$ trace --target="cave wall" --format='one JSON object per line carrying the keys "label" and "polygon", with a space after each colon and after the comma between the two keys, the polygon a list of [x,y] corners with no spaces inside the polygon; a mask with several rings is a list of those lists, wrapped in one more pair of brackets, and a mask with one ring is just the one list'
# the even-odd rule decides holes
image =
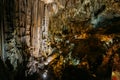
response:
{"label": "cave wall", "polygon": [[26,60],[27,57],[31,55],[32,56],[38,57],[40,54],[40,34],[41,26],[44,15],[44,2],[43,2],[39,0],[34,0],[36,1],[30,0],[10,0],[12,1],[6,0],[1,0],[0,3],[0,55],[3,61],[10,60],[10,63],[13,65],[14,69],[15,70],[18,66],[18,64],[22,64],[24,60]]}
{"label": "cave wall", "polygon": [[[32,49],[32,51],[31,54],[36,55],[38,56],[39,52],[40,45],[39,44],[40,44],[40,40],[39,39],[40,39],[39,33],[40,34],[40,26],[41,26],[42,19],[44,15],[44,3],[38,0],[34,1],[33,0],[29,0],[29,1],[25,0],[23,1],[23,0],[12,0],[13,1],[3,0],[1,1],[1,29],[0,30],[3,31],[3,34],[4,35],[3,38],[1,37],[1,40],[0,41],[2,41],[3,38],[4,38],[4,45],[5,45],[5,49],[4,50],[6,54],[8,52],[9,55],[9,52],[8,51],[10,51],[10,47],[12,49],[13,46],[10,46],[10,44],[12,44],[12,41],[10,41],[14,39],[15,40],[15,45],[14,45],[17,48],[21,49],[21,48],[24,48],[25,49],[26,47],[31,50]],[[9,50],[7,46],[9,46]],[[6,56],[7,54],[3,56]],[[3,30],[1,30],[3,28]],[[2,34],[1,35],[2,36]],[[1,42],[2,43],[2,42]],[[3,45],[2,45],[3,46]]]}
{"label": "cave wall", "polygon": [[[1,49],[3,49],[2,53],[6,60],[8,54],[13,52],[8,52],[10,51],[14,48],[19,49],[18,52],[19,50],[21,54],[26,53],[21,49],[25,49],[29,52],[28,53],[36,57],[37,57],[43,52],[39,49],[45,44],[42,44],[42,42],[44,30],[41,29],[43,29],[42,26],[48,26],[48,23],[49,21],[46,22],[47,17],[48,17],[53,14],[58,12],[56,11],[61,8],[62,8],[68,4],[72,5],[72,3],[76,3],[77,1],[78,0],[63,1],[59,0],[55,0],[55,1],[51,3],[47,3],[43,0],[44,1],[36,0],[23,0],[14,0],[10,1],[6,0],[1,0],[1,14],[0,12],[1,16],[1,31],[3,31],[3,37],[1,33],[1,39],[0,41],[3,41],[1,45],[2,45]],[[45,5],[46,7],[46,11],[49,11],[45,13]]]}
{"label": "cave wall", "polygon": [[[62,29],[66,26],[69,28],[68,32],[72,31],[73,35],[74,34],[78,32],[81,32],[82,28],[81,30],[82,27],[76,27],[79,26],[90,26],[89,22],[90,23],[91,21],[94,25],[95,23],[97,18],[99,18],[99,14],[105,16],[103,15],[107,16],[106,13],[110,13],[110,15],[107,15],[111,17],[112,17],[114,13],[118,16],[119,14],[119,1],[113,0],[110,1],[106,0],[100,0],[102,1],[96,0],[83,0],[85,1],[77,0],[67,0],[63,1],[59,0],[54,0],[53,2],[49,3],[48,4],[46,0],[34,0],[36,1],[30,0],[14,0],[10,1],[6,0],[1,0],[1,11],[0,15],[1,13],[0,19],[1,17],[1,27],[3,27],[4,38],[4,40],[6,44],[8,40],[9,42],[9,39],[13,38],[13,35],[17,35],[16,42],[19,46],[21,43],[25,43],[26,46],[30,49],[32,54],[37,55],[39,54],[42,43],[41,41],[42,37],[41,35],[38,35],[43,33],[41,29],[44,24],[45,19],[45,15],[49,15],[50,18],[47,24],[51,24],[49,26],[49,33],[53,35],[55,33],[62,33]],[[49,14],[45,14],[45,5],[47,5],[48,13]],[[89,24],[86,24],[87,23]],[[39,44],[41,45],[38,45]]]}
{"label": "cave wall", "polygon": [[[76,58],[76,64],[77,64],[77,60],[79,61],[80,59],[80,65],[87,69],[89,71],[94,73],[96,75],[95,79],[96,80],[102,80],[106,79],[111,80],[112,70],[114,69],[118,70],[118,68],[115,68],[113,67],[115,62],[114,62],[112,57],[114,57],[114,52],[118,55],[120,54],[116,52],[116,50],[119,50],[118,46],[115,51],[112,47],[117,44],[116,43],[115,37],[119,38],[120,30],[119,26],[120,16],[120,9],[119,11],[120,5],[120,1],[118,0],[76,0],[79,1],[73,4],[67,4],[64,6],[63,4],[61,5],[65,7],[63,8],[59,8],[58,12],[52,16],[50,16],[49,31],[52,46],[57,49],[56,53],[57,53],[61,54],[64,59],[67,55],[67,59],[69,55],[69,57],[74,57],[75,60]],[[54,60],[53,63],[55,70],[56,73],[60,73],[59,67],[62,71],[61,64],[59,62],[54,65]],[[108,43],[108,49],[105,49],[104,43]],[[99,48],[100,50],[97,51],[99,45],[100,48],[99,41],[102,46],[100,47],[104,49],[103,50]],[[72,65],[75,64],[74,61],[72,64],[72,60],[70,61]],[[68,3],[72,1],[70,0],[68,0]],[[110,42],[110,45],[109,42],[110,40],[114,42]],[[74,46],[73,50],[70,49]],[[113,55],[110,54],[110,52],[113,53]],[[60,67],[55,66],[57,65],[61,66]],[[62,74],[56,74],[60,76]],[[117,45],[120,43],[118,41]],[[83,61],[83,66],[82,63],[82,59]],[[112,52],[109,50],[113,50]],[[98,41],[98,42],[96,42],[94,41]],[[97,49],[95,49],[96,47],[97,47]],[[57,60],[60,61],[60,60],[61,59]],[[85,62],[87,62],[89,63],[85,63]],[[89,65],[89,69],[86,68],[88,68]],[[100,65],[99,63],[100,60]],[[118,63],[117,66],[119,65]],[[87,57],[87,61],[86,59]]]}
{"label": "cave wall", "polygon": [[[61,5],[65,7],[63,9],[59,9],[57,14],[56,14],[50,18],[50,24],[49,26],[50,34],[55,35],[53,34],[58,34],[58,33],[62,34],[62,30],[66,28],[67,29],[68,29],[69,34],[76,34],[83,33],[88,29],[91,27],[95,27],[94,28],[99,26],[102,27],[106,25],[104,24],[110,24],[108,23],[107,22],[108,19],[110,23],[113,23],[111,19],[116,18],[114,17],[118,17],[120,16],[119,5],[119,1],[113,0],[107,1],[109,0],[78,0],[71,2],[73,1],[69,0],[66,3],[66,5],[62,4]],[[72,3],[74,4],[69,4]]]}
{"label": "cave wall", "polygon": [[[14,66],[15,69],[17,66],[17,62],[22,63],[23,59],[23,55],[27,55],[27,54],[31,55],[35,57],[38,57],[42,55],[48,56],[49,55],[49,51],[48,51],[50,47],[49,42],[51,42],[50,44],[54,43],[55,47],[57,46],[58,49],[62,46],[60,45],[66,43],[62,47],[64,53],[67,53],[64,55],[67,55],[69,51],[66,49],[70,46],[66,46],[67,42],[69,43],[69,39],[78,37],[80,33],[80,39],[86,38],[86,35],[89,30],[93,29],[100,26],[100,27],[104,25],[98,24],[101,21],[110,20],[117,17],[119,18],[120,14],[119,5],[120,5],[119,0],[68,0],[52,0],[52,2],[45,0],[2,0],[0,2],[0,46],[0,53],[4,61],[8,58]],[[62,43],[57,45],[54,41],[55,39],[60,40],[57,38],[61,37],[61,34],[63,38],[66,37],[65,42]],[[107,24],[107,23],[108,22],[104,23]],[[96,31],[96,30],[97,29],[93,30]],[[82,34],[85,33],[84,35]]]}

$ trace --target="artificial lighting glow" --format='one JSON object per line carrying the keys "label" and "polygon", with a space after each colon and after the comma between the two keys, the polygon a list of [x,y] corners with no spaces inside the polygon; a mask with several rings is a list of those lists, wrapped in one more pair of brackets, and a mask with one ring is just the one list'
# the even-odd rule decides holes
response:
{"label": "artificial lighting glow", "polygon": [[43,78],[46,78],[47,76],[47,72],[49,71],[45,70],[45,72],[43,74]]}
{"label": "artificial lighting glow", "polygon": [[58,8],[56,4],[53,4],[53,10],[55,14],[58,12]]}
{"label": "artificial lighting glow", "polygon": [[48,57],[46,61],[45,60],[44,64],[47,65],[53,60],[53,57]]}
{"label": "artificial lighting glow", "polygon": [[46,3],[47,4],[54,2],[54,0],[40,0]]}
{"label": "artificial lighting glow", "polygon": [[47,65],[53,60],[57,57],[57,55],[53,55],[49,57],[47,57],[47,60],[43,62],[46,66]]}

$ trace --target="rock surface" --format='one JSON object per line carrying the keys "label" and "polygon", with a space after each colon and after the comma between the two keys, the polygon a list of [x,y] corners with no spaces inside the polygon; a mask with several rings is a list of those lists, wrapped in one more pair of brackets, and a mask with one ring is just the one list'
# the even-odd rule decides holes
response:
{"label": "rock surface", "polygon": [[[23,76],[21,80],[26,79],[35,78],[36,80],[42,79],[40,75],[41,75],[45,72],[46,75],[46,69],[48,69],[48,73],[55,77],[48,79],[55,80],[65,80],[70,78],[74,80],[79,80],[79,74],[84,75],[84,74],[89,76],[89,79],[83,78],[80,79],[89,80],[106,80],[104,79],[110,80],[111,78],[112,70],[119,70],[120,44],[120,27],[119,29],[120,21],[120,0],[10,0],[12,1],[6,0],[1,0],[0,3],[0,55],[3,60],[0,64],[4,64],[6,60],[7,68],[15,75],[11,75],[14,80],[19,76]],[[32,75],[25,77],[25,74],[27,71],[34,74]],[[71,76],[74,72],[77,77]],[[30,68],[26,66],[32,64]],[[8,80],[7,78],[3,80]],[[4,66],[0,66],[3,68]],[[0,72],[0,76],[2,75]]]}

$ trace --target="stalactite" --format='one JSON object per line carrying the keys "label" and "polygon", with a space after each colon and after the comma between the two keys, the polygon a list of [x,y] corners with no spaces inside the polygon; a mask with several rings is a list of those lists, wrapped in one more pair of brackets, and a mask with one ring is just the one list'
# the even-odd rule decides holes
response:
{"label": "stalactite", "polygon": [[[3,59],[4,62],[6,58],[9,59],[11,64],[13,65],[14,69],[17,68],[17,64],[19,63],[21,64],[23,60],[29,61],[28,66],[30,62],[30,64],[28,73],[32,73],[37,72],[42,74],[43,73],[38,70],[46,68],[45,65],[50,66],[51,68],[51,64],[56,74],[61,75],[61,69],[65,67],[66,63],[68,65],[72,65],[80,67],[83,66],[87,65],[87,69],[91,68],[88,60],[81,58],[84,56],[91,61],[90,63],[96,64],[95,61],[97,60],[90,59],[93,57],[99,56],[98,55],[90,57],[91,53],[90,54],[92,48],[89,49],[90,46],[86,46],[89,44],[95,48],[92,43],[96,44],[95,43],[94,40],[89,42],[89,41],[85,41],[90,37],[90,41],[94,37],[100,40],[102,38],[98,38],[98,34],[101,35],[101,33],[97,32],[97,31],[99,27],[93,27],[93,25],[97,25],[100,26],[107,23],[105,21],[111,22],[111,20],[108,20],[113,14],[112,18],[115,17],[114,21],[118,21],[116,20],[116,16],[118,20],[120,11],[118,7],[119,5],[118,3],[113,0],[109,1],[105,0],[10,0],[1,0],[0,2],[0,6],[2,1],[2,5],[3,9],[0,8],[0,44],[0,53]],[[112,29],[107,27],[106,33],[104,33],[105,30],[103,30],[103,35],[107,33],[107,30]],[[28,53],[30,61],[28,60],[28,56],[26,56]],[[81,63],[83,62],[84,64],[84,60],[86,61],[85,65]],[[45,70],[45,74],[47,74],[48,70]],[[105,23],[101,24],[102,19],[103,21]],[[109,15],[105,15],[109,13],[111,14]],[[88,53],[86,57],[85,53]],[[105,17],[106,16],[110,16],[110,17]],[[103,17],[106,19],[104,20],[103,19]],[[118,25],[117,23],[115,26]],[[107,8],[105,7],[108,6]],[[94,53],[94,48],[93,51]]]}
{"label": "stalactite", "polygon": [[2,46],[2,58],[4,62],[5,60],[6,57],[4,56],[6,56],[5,53],[4,47],[5,49],[4,40],[4,29],[2,24],[1,27],[1,36],[2,40],[1,38]]}
{"label": "stalactite", "polygon": [[[5,47],[5,40],[4,42],[5,39],[4,34],[5,36],[4,31],[5,33],[4,29],[5,31],[4,25],[5,27],[5,21],[6,23],[5,18],[5,9],[4,11],[5,7],[3,6],[3,17],[2,17],[0,25],[1,29],[0,28],[1,32],[1,47],[2,55],[1,53],[2,57],[2,60],[5,61],[6,60]],[[3,0],[2,5],[5,5],[5,4],[4,0]]]}
{"label": "stalactite", "polygon": [[47,49],[48,49],[47,45],[48,47],[47,41],[48,43],[48,26],[49,22],[48,24],[49,18],[47,5],[45,5],[45,13],[42,29],[43,27],[42,31],[43,29],[42,33],[43,31],[43,42],[42,46],[44,48],[42,48],[44,53],[46,54],[47,53],[48,55]]}
{"label": "stalactite", "polygon": [[[4,32],[3,31],[2,29],[3,25],[3,15],[2,15],[4,11],[1,10],[5,10],[3,8],[3,0],[1,0],[0,5],[0,13],[1,11],[0,16],[0,33]],[[2,40],[3,37],[2,36],[4,35],[0,34],[0,56],[3,60],[3,50],[2,52],[3,48],[2,44],[3,40],[2,42],[3,38]]]}

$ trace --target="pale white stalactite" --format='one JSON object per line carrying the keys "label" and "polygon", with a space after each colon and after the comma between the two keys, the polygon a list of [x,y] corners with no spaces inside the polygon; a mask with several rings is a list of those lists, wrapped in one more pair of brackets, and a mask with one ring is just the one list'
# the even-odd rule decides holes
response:
{"label": "pale white stalactite", "polygon": [[[44,6],[44,17],[42,19],[42,23],[40,33],[41,34],[43,35],[39,36],[41,39],[40,38],[40,43],[39,43],[41,48],[40,51],[40,53],[43,53],[41,54],[47,57],[50,53],[51,55],[51,48],[49,44],[49,33],[48,35],[49,27],[48,29],[49,25],[49,18],[51,15],[52,14],[56,14],[57,13],[59,8],[63,8],[63,7],[59,2],[58,0],[40,0],[43,1],[45,3]],[[52,8],[51,6],[52,10],[51,12],[48,8],[48,6],[49,4],[52,4]]]}
{"label": "pale white stalactite", "polygon": [[49,40],[48,33],[49,19],[49,11],[47,5],[45,5],[45,15],[43,20],[42,31],[42,36],[43,34],[42,39],[42,49],[43,55],[47,56],[48,53],[49,55],[49,50],[48,52],[49,48],[48,43]]}
{"label": "pale white stalactite", "polygon": [[52,8],[53,6],[53,12],[56,14],[58,12],[58,8],[57,4],[53,4]]}
{"label": "pale white stalactite", "polygon": [[41,54],[39,54],[40,48],[40,37],[41,39],[40,34],[41,29],[40,26],[41,26],[39,22],[40,22],[40,19],[38,15],[39,14],[39,10],[38,6],[39,0],[36,0],[34,4],[34,11],[33,9],[34,13],[34,16],[33,14],[34,18],[33,20],[34,20],[33,34],[33,45],[31,45],[35,48],[33,50],[33,54],[36,58],[37,57],[41,56]]}
{"label": "pale white stalactite", "polygon": [[36,34],[35,47],[35,54],[38,58],[40,55],[39,55],[40,43],[39,38],[40,38],[39,34],[40,30],[40,26],[38,24],[36,27]]}
{"label": "pale white stalactite", "polygon": [[[48,32],[49,32],[49,28],[48,28],[49,27],[49,18],[51,15],[50,15],[52,13],[52,14],[56,14],[58,12],[58,9],[60,9],[60,8],[65,8],[58,2],[58,0],[41,0],[44,1],[45,5],[44,8],[45,10],[44,10],[44,16],[42,21],[42,41],[41,41],[42,43],[41,43],[42,44],[41,47],[42,47],[41,53],[45,56],[47,57],[49,55],[52,53],[52,48],[50,47],[50,40],[49,40],[49,35]],[[48,8],[49,3],[53,3],[51,8],[52,8],[52,12]],[[54,3],[53,2],[54,2]]]}
{"label": "pale white stalactite", "polygon": [[49,16],[47,6],[46,4],[45,9],[45,34],[47,39],[48,37],[48,30],[49,20]]}
{"label": "pale white stalactite", "polygon": [[37,28],[37,35],[36,48],[36,56],[39,57],[41,55],[39,55],[40,43],[39,38],[41,37],[39,35],[40,29],[39,25]]}

